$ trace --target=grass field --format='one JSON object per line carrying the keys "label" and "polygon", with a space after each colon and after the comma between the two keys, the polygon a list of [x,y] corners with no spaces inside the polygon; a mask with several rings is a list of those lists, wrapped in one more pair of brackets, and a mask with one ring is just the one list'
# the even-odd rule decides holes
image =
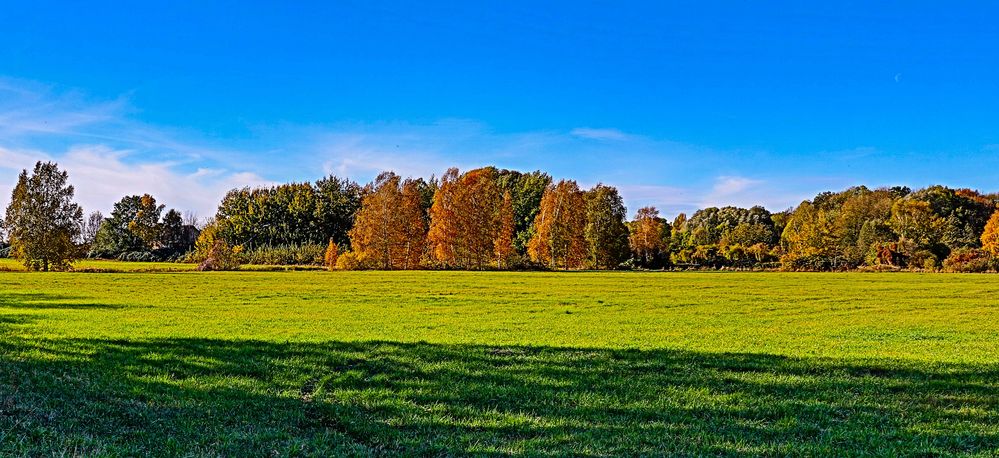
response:
{"label": "grass field", "polygon": [[32,274],[0,272],[0,456],[37,455],[565,455],[588,456],[635,455],[999,455],[999,276],[930,274],[327,272],[248,272],[224,273],[169,272]]}

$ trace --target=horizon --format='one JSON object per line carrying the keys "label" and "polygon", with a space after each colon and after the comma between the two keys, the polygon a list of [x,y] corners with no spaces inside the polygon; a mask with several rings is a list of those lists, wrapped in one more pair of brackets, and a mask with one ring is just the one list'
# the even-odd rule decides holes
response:
{"label": "horizon", "polygon": [[316,179],[331,173],[364,184],[384,169],[415,177],[439,176],[451,165],[464,170],[488,165],[524,171],[539,170],[589,187],[599,182],[619,187],[631,214],[641,206],[654,205],[667,217],[709,206],[763,206],[776,213],[823,192],[859,185],[923,187],[934,184],[999,192],[999,139],[990,107],[999,102],[999,66],[986,58],[999,52],[999,27],[989,22],[999,8],[986,2],[959,9],[901,4],[774,5],[767,10],[721,2],[694,6],[643,4],[624,9],[600,3],[574,9],[561,2],[540,6],[517,2],[484,8],[442,4],[242,5],[239,9],[216,5],[116,7],[109,5],[14,5],[0,22],[7,38],[0,46],[0,205],[6,206],[18,172],[40,160],[53,160],[68,172],[84,209],[107,212],[122,196],[149,193],[168,206],[210,217],[228,189]]}

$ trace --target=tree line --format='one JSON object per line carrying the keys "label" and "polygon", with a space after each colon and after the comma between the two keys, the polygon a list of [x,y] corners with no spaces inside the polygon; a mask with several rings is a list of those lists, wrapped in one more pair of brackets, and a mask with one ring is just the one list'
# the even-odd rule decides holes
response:
{"label": "tree line", "polygon": [[712,207],[666,220],[655,207],[640,207],[630,219],[618,189],[602,184],[584,190],[573,180],[556,180],[542,171],[526,173],[487,167],[462,172],[452,167],[439,177],[407,178],[386,171],[365,186],[333,175],[313,182],[231,190],[223,199],[216,214],[202,225],[174,210],[165,211],[151,195],[127,196],[116,203],[109,218],[96,213],[86,218],[72,200],[73,188],[55,164],[38,162],[32,174],[21,173],[3,224],[11,244],[6,250],[35,270],[64,269],[79,256],[128,260],[176,260],[199,262],[202,269],[232,269],[243,263],[324,265],[332,269],[772,269],[812,271],[861,269],[882,270],[912,269],[962,271],[991,271],[999,265],[999,195],[935,185],[915,191],[904,187],[870,189],[861,185],[839,192],[824,192],[791,209],[773,213],[764,208]]}

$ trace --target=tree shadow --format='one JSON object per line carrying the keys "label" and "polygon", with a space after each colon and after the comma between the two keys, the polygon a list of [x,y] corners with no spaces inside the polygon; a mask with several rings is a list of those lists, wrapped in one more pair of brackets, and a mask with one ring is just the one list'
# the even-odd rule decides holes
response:
{"label": "tree shadow", "polygon": [[637,455],[911,455],[986,454],[999,452],[999,368],[994,366],[926,365],[898,361],[864,362],[751,354],[719,354],[663,350],[653,351],[382,342],[282,343],[201,339],[162,339],[146,341],[36,340],[0,339],[0,454],[227,455],[563,455],[586,456]]}

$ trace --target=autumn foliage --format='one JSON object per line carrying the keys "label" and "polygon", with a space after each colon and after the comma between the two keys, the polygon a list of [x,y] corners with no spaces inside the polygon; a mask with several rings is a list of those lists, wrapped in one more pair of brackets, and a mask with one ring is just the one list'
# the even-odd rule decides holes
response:
{"label": "autumn foliage", "polygon": [[402,180],[397,174],[386,172],[379,175],[376,180],[365,189],[360,210],[357,213],[354,226],[349,233],[352,246],[359,262],[363,264],[368,263],[380,269],[412,269],[420,267],[421,256],[425,247],[426,230],[420,202],[420,193],[415,182],[411,180]]}
{"label": "autumn foliage", "polygon": [[455,267],[469,269],[482,269],[494,259],[499,234],[501,210],[503,199],[496,181],[495,169],[489,168],[475,169],[460,175],[457,169],[448,170],[442,178],[430,211],[430,224],[428,243],[434,259],[445,267]]}
{"label": "autumn foliage", "polygon": [[494,241],[494,254],[496,258],[496,268],[508,268],[515,253],[514,241],[515,229],[514,213],[511,192],[505,192],[499,208],[497,232]]}
{"label": "autumn foliage", "polygon": [[587,256],[587,250],[584,232],[586,221],[585,200],[582,192],[575,181],[563,180],[546,190],[542,198],[539,212],[535,220],[535,232],[528,244],[528,252],[532,261],[553,268],[575,269],[583,267]]}
{"label": "autumn foliage", "polygon": [[662,237],[665,222],[659,217],[659,211],[654,207],[643,207],[636,212],[629,241],[631,249],[638,260],[643,264],[648,265],[665,251],[666,244]]}
{"label": "autumn foliage", "polygon": [[292,183],[263,188],[230,190],[207,226],[199,230],[173,210],[160,219],[163,208],[151,195],[125,196],[107,219],[96,214],[86,237],[78,227],[83,223],[78,206],[71,202],[73,190],[55,164],[38,164],[31,180],[23,171],[4,220],[10,244],[0,249],[40,270],[69,268],[73,258],[89,246],[91,253],[145,251],[171,252],[210,270],[235,269],[241,264],[311,264],[332,269],[697,269],[880,270],[914,269],[965,272],[995,271],[999,266],[999,195],[935,185],[915,191],[905,187],[869,189],[860,185],[837,192],[823,192],[791,209],[773,213],[762,207],[709,207],[676,216],[670,224],[654,206],[641,207],[630,222],[619,190],[601,183],[585,191],[573,180],[554,181],[545,171],[524,172],[486,167],[469,170],[448,169],[439,179],[405,178],[387,171],[363,188],[349,180],[331,176],[313,183]]}
{"label": "autumn foliage", "polygon": [[324,265],[327,269],[332,271],[336,269],[337,262],[339,255],[339,249],[335,241],[331,238],[328,244],[324,254]]}
{"label": "autumn foliage", "polygon": [[999,210],[997,210],[989,220],[985,227],[981,239],[982,249],[991,255],[991,256],[999,258]]}

